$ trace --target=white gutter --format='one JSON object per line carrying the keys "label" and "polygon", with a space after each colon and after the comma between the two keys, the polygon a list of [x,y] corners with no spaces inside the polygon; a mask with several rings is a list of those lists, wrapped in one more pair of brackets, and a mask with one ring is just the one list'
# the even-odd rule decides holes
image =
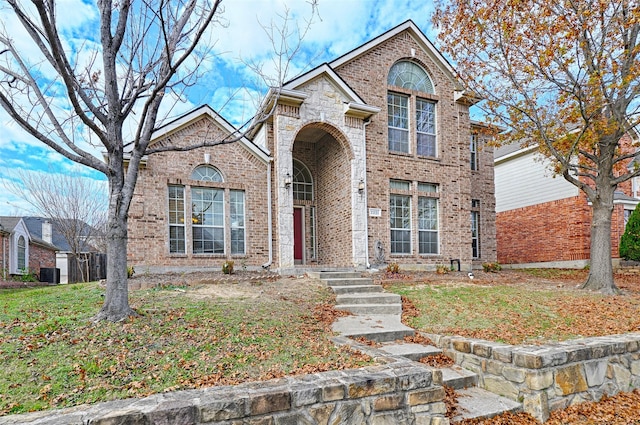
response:
{"label": "white gutter", "polygon": [[262,265],[262,269],[268,269],[271,265],[273,261],[273,234],[272,211],[272,187],[271,176],[272,174],[271,169],[273,159],[272,161],[271,157],[267,163],[267,204],[268,208],[267,212],[268,216],[268,247],[269,257],[268,262]]}

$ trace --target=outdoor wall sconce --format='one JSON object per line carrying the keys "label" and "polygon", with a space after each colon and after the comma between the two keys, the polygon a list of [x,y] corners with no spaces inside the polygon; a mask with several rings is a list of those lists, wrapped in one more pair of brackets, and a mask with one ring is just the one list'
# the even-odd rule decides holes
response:
{"label": "outdoor wall sconce", "polygon": [[358,184],[358,192],[361,196],[364,192],[365,188],[365,184],[363,180],[364,179],[360,179],[359,183]]}
{"label": "outdoor wall sconce", "polygon": [[290,173],[288,173],[285,175],[284,182],[284,187],[288,189],[290,187],[292,183],[292,179]]}

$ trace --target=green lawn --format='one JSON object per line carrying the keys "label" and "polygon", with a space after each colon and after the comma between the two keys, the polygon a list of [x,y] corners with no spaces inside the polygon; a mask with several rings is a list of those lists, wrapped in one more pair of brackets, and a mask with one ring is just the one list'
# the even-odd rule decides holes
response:
{"label": "green lawn", "polygon": [[172,288],[131,292],[131,304],[141,315],[124,323],[91,323],[90,318],[101,308],[104,289],[93,283],[27,289],[0,289],[0,415],[145,395],[164,391],[236,383],[310,371],[361,366],[367,358],[333,347],[329,325],[315,318],[315,308],[331,301],[327,290],[313,287],[296,297],[262,297],[253,299],[193,297],[190,290],[176,291]]}
{"label": "green lawn", "polygon": [[533,289],[521,286],[499,285],[490,286],[466,285],[413,284],[405,282],[388,286],[387,290],[404,296],[414,304],[418,311],[418,315],[407,319],[410,326],[428,333],[458,335],[516,344],[563,340],[581,337],[603,335],[638,331],[640,324],[640,318],[637,313],[640,306],[640,298],[636,295],[608,297],[582,291],[570,291],[550,289]]}

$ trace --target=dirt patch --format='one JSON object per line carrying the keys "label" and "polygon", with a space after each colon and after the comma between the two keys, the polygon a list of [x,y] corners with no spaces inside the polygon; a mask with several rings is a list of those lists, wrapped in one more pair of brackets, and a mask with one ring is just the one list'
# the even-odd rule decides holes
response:
{"label": "dirt patch", "polygon": [[155,288],[172,289],[179,291],[186,291],[191,296],[198,298],[206,297],[244,299],[266,298],[276,300],[283,300],[299,298],[312,286],[316,287],[323,285],[318,281],[304,276],[300,277],[292,276],[282,277],[274,273],[252,272],[239,272],[229,275],[213,272],[195,272],[191,273],[172,273],[152,275],[151,274],[135,276],[129,280],[130,290],[151,289]]}

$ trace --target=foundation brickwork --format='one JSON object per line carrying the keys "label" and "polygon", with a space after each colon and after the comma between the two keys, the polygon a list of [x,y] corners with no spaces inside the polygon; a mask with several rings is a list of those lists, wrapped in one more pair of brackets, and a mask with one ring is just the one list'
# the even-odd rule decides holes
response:
{"label": "foundation brickwork", "polygon": [[413,425],[448,425],[449,421],[445,418],[444,389],[441,385],[434,383],[434,378],[441,381],[441,374],[410,362],[396,362],[385,365],[353,370],[335,371],[268,381],[243,384],[231,387],[215,387],[199,390],[180,391],[154,395],[141,399],[123,400],[61,410],[0,417],[0,425],[55,424],[80,425],[89,423],[97,425],[116,424],[144,424],[148,423],[182,425],[217,424],[225,425],[238,424],[307,424],[311,425],[333,423],[359,425],[363,423]]}
{"label": "foundation brickwork", "polygon": [[618,335],[586,338],[536,346],[516,346],[469,338],[427,335],[450,357],[459,365],[479,375],[479,386],[498,395],[523,403],[523,409],[541,421],[546,421],[550,411],[561,409],[580,402],[598,400],[604,395],[613,395],[640,387],[640,332]]}

